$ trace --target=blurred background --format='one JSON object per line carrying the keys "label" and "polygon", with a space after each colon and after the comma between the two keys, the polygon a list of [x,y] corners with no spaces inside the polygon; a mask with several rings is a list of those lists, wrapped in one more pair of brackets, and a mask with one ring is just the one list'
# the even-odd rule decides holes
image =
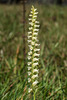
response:
{"label": "blurred background", "polygon": [[[33,5],[37,8],[38,14],[38,20],[40,23],[40,29],[38,37],[39,38],[40,46],[40,56],[39,67],[40,71],[39,76],[39,87],[43,87],[39,92],[40,94],[36,93],[37,100],[67,100],[67,0],[0,0],[0,100],[30,100],[25,98],[29,96],[26,96],[27,80],[27,54],[28,50],[27,39],[27,34],[29,25],[28,24],[28,20],[31,7]],[[23,97],[25,99],[17,99]],[[26,64],[24,63],[26,60]]]}
{"label": "blurred background", "polygon": [[[58,4],[62,5],[63,4],[67,4],[67,0],[27,0],[28,3],[34,2],[35,4],[35,2],[39,3],[50,4]],[[0,0],[0,3],[9,3],[10,4],[15,3],[19,3],[24,0]]]}

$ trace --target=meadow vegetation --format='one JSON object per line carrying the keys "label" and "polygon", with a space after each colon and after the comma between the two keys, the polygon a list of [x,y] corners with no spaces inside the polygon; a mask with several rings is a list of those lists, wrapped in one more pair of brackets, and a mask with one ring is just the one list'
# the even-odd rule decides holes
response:
{"label": "meadow vegetation", "polygon": [[[39,39],[40,43],[40,52],[39,71],[39,79],[38,90],[35,95],[36,96],[36,100],[67,100],[67,7],[59,6],[49,6],[39,5],[35,5],[35,6],[38,10],[39,14],[38,15],[38,19],[40,23]],[[27,80],[28,76],[27,75],[27,57],[26,60],[26,66],[24,66],[23,55],[23,44],[24,46],[23,39],[23,33],[22,14],[22,5],[11,5],[13,6],[5,5],[0,5],[0,100],[33,100],[33,96],[30,96],[30,99],[27,93]],[[31,6],[32,5],[27,5],[26,8],[26,34],[27,36],[28,28],[28,18]],[[28,51],[28,45],[26,42],[26,54]]]}

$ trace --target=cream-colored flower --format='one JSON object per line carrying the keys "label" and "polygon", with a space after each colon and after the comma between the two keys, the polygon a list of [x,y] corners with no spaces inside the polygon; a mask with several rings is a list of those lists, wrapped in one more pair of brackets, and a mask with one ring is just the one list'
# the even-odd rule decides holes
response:
{"label": "cream-colored flower", "polygon": [[28,36],[29,35],[33,32],[30,32],[32,31],[28,32]]}
{"label": "cream-colored flower", "polygon": [[34,27],[30,27],[29,30],[32,30],[33,28]]}
{"label": "cream-colored flower", "polygon": [[28,40],[28,43],[33,42],[30,40]]}
{"label": "cream-colored flower", "polygon": [[28,39],[32,37],[33,36],[28,36]]}
{"label": "cream-colored flower", "polygon": [[33,58],[33,63],[35,61],[39,61],[39,58]]}
{"label": "cream-colored flower", "polygon": [[32,14],[28,15],[31,17],[32,17]]}
{"label": "cream-colored flower", "polygon": [[33,35],[38,35],[38,32],[34,32]]}
{"label": "cream-colored flower", "polygon": [[33,67],[37,66],[38,64],[38,62],[34,63],[33,62]]}
{"label": "cream-colored flower", "polygon": [[36,15],[39,13],[37,12],[33,13]]}
{"label": "cream-colored flower", "polygon": [[31,74],[31,72],[28,72],[29,77]]}
{"label": "cream-colored flower", "polygon": [[39,24],[39,21],[35,21],[36,24]]}
{"label": "cream-colored flower", "polygon": [[33,19],[29,18],[29,22],[30,21]]}
{"label": "cream-colored flower", "polygon": [[40,51],[40,49],[34,49],[35,52]]}
{"label": "cream-colored flower", "polygon": [[31,55],[32,53],[32,51],[28,52],[28,55]]}
{"label": "cream-colored flower", "polygon": [[28,66],[28,70],[31,70],[33,68],[29,67]]}
{"label": "cream-colored flower", "polygon": [[28,80],[29,84],[31,81],[31,79],[29,77]]}
{"label": "cream-colored flower", "polygon": [[38,81],[36,81],[38,80],[34,81],[32,85],[34,86],[37,85]]}
{"label": "cream-colored flower", "polygon": [[32,90],[30,87],[28,90],[28,92],[29,94]]}
{"label": "cream-colored flower", "polygon": [[29,61],[31,58],[32,57],[28,55],[27,59],[28,58]]}
{"label": "cream-colored flower", "polygon": [[33,47],[31,45],[30,50],[33,50]]}
{"label": "cream-colored flower", "polygon": [[35,46],[40,46],[40,44],[35,44]]}
{"label": "cream-colored flower", "polygon": [[33,30],[38,32],[39,30],[40,29],[35,29]]}
{"label": "cream-colored flower", "polygon": [[31,22],[28,23],[32,26],[35,25]]}
{"label": "cream-colored flower", "polygon": [[37,18],[36,14],[34,17],[33,15],[33,18]]}
{"label": "cream-colored flower", "polygon": [[33,74],[32,79],[34,79],[38,77],[38,74],[34,75]]}
{"label": "cream-colored flower", "polygon": [[34,74],[36,72],[37,73],[40,71],[38,69],[34,69],[33,72]]}
{"label": "cream-colored flower", "polygon": [[35,25],[35,27],[40,27],[40,25]]}
{"label": "cream-colored flower", "polygon": [[34,58],[35,56],[39,57],[40,54],[34,53]]}
{"label": "cream-colored flower", "polygon": [[32,37],[33,40],[36,40],[38,38],[36,37]]}
{"label": "cream-colored flower", "polygon": [[28,62],[28,65],[31,65],[32,62]]}
{"label": "cream-colored flower", "polygon": [[36,21],[36,19],[32,19],[32,22]]}
{"label": "cream-colored flower", "polygon": [[35,42],[32,41],[31,44],[34,45],[35,45]]}

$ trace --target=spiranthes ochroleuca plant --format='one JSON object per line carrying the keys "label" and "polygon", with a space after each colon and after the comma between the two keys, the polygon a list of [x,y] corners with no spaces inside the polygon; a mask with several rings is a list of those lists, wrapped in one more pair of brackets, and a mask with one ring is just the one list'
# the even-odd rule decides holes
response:
{"label": "spiranthes ochroleuca plant", "polygon": [[30,18],[29,19],[29,23],[30,27],[29,25],[28,39],[29,52],[28,53],[28,93],[34,92],[37,87],[38,81],[38,76],[39,68],[38,70],[39,60],[39,54],[40,56],[39,51],[40,51],[39,46],[41,44],[38,44],[38,37],[37,39],[39,28],[39,22],[37,20],[37,13],[38,15],[37,9],[34,8],[34,6],[32,6],[31,11],[29,16]]}

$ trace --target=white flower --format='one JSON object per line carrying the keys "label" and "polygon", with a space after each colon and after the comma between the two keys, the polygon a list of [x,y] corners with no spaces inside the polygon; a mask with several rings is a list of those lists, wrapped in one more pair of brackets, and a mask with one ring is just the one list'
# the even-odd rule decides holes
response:
{"label": "white flower", "polygon": [[34,45],[36,43],[32,41],[31,44]]}
{"label": "white flower", "polygon": [[35,25],[35,27],[40,27],[40,25]]}
{"label": "white flower", "polygon": [[32,85],[34,86],[37,85],[38,81],[36,81],[38,80],[34,81]]}
{"label": "white flower", "polygon": [[32,31],[28,32],[29,36],[32,32],[30,32]]}
{"label": "white flower", "polygon": [[33,46],[32,45],[28,45],[31,51],[32,49],[33,51]]}
{"label": "white flower", "polygon": [[40,51],[40,49],[34,49],[35,52]]}
{"label": "white flower", "polygon": [[34,63],[33,62],[33,67],[37,66],[38,64],[38,62]]}
{"label": "white flower", "polygon": [[39,58],[33,58],[33,63],[35,61],[39,61]]}
{"label": "white flower", "polygon": [[31,56],[28,56],[28,60],[32,59],[31,58]]}
{"label": "white flower", "polygon": [[29,30],[32,30],[33,28],[34,27],[30,27]]}
{"label": "white flower", "polygon": [[32,17],[32,14],[28,15],[31,17]]}
{"label": "white flower", "polygon": [[31,65],[31,62],[28,62],[28,65]]}
{"label": "white flower", "polygon": [[34,53],[34,57],[37,56],[39,57],[40,54]]}
{"label": "white flower", "polygon": [[32,17],[34,18],[38,17],[36,16],[36,15]]}
{"label": "white flower", "polygon": [[32,23],[33,22],[37,19],[32,19]]}
{"label": "white flower", "polygon": [[37,37],[34,37],[31,39],[36,40],[37,40]]}
{"label": "white flower", "polygon": [[35,15],[39,13],[37,12],[34,13]]}
{"label": "white flower", "polygon": [[38,74],[39,70],[35,69],[33,69],[33,73],[37,72]]}
{"label": "white flower", "polygon": [[34,32],[33,35],[38,35],[38,32]]}
{"label": "white flower", "polygon": [[[37,9],[34,9],[35,12]],[[33,10],[33,8],[30,9]]]}
{"label": "white flower", "polygon": [[28,40],[28,43],[32,42],[30,41],[32,40]]}
{"label": "white flower", "polygon": [[33,14],[32,10],[31,13]]}
{"label": "white flower", "polygon": [[34,79],[38,77],[38,74],[34,75],[33,74],[32,79]]}
{"label": "white flower", "polygon": [[30,50],[33,50],[33,48],[34,47],[30,46]]}
{"label": "white flower", "polygon": [[28,52],[28,55],[31,55],[32,53],[32,51]]}
{"label": "white flower", "polygon": [[31,70],[31,67],[28,67],[28,70]]}
{"label": "white flower", "polygon": [[33,19],[29,18],[29,22],[30,21]]}
{"label": "white flower", "polygon": [[33,36],[28,36],[28,39],[32,37]]}
{"label": "white flower", "polygon": [[39,24],[39,21],[35,21],[36,24]]}
{"label": "white flower", "polygon": [[34,9],[35,12],[37,9]]}
{"label": "white flower", "polygon": [[29,77],[31,74],[31,72],[28,72]]}
{"label": "white flower", "polygon": [[31,82],[31,80],[32,79],[28,78],[28,82]]}
{"label": "white flower", "polygon": [[40,46],[40,44],[35,44],[35,46]]}
{"label": "white flower", "polygon": [[39,29],[34,29],[34,31],[39,31]]}
{"label": "white flower", "polygon": [[35,25],[31,22],[28,23],[32,26]]}
{"label": "white flower", "polygon": [[29,88],[28,90],[28,94],[29,93],[33,90]]}

